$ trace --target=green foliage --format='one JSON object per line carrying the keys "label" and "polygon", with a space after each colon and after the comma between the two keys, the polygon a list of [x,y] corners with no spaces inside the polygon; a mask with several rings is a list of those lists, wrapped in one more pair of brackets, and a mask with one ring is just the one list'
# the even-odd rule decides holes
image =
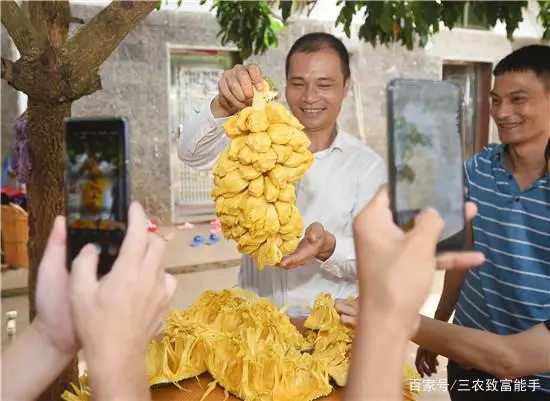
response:
{"label": "green foliage", "polygon": [[541,24],[545,30],[543,34],[543,40],[550,40],[550,1],[537,1],[540,11],[538,17]]}
{"label": "green foliage", "polygon": [[[242,58],[246,59],[253,54],[262,54],[270,48],[278,46],[278,41],[276,33],[281,31],[284,28],[283,21],[275,16],[264,1],[238,1],[216,0],[210,10],[216,10],[216,17],[221,28],[218,34],[221,39],[222,46],[232,42],[240,49]],[[201,0],[199,4],[204,5],[207,0]]]}
{"label": "green foliage", "polygon": [[[522,10],[527,7],[529,1],[370,1],[336,0],[341,9],[336,19],[336,25],[341,26],[348,37],[352,34],[352,20],[355,15],[360,15],[364,20],[358,31],[358,37],[374,46],[398,43],[411,50],[416,46],[424,47],[431,36],[439,31],[441,23],[452,30],[463,20],[466,2],[479,20],[487,22],[488,27],[493,27],[499,22],[505,23],[508,38],[512,41],[514,32],[522,21]],[[296,10],[311,10],[316,2],[311,0],[289,1],[252,1],[216,0],[213,5],[220,28],[219,35],[224,45],[232,41],[241,49],[243,60],[254,54],[262,54],[269,49],[278,46],[277,33],[282,30],[283,25]],[[540,11],[538,18],[545,30],[543,38],[550,39],[550,1],[538,1]],[[317,7],[322,7],[324,3],[320,3]],[[201,4],[205,4],[205,0],[201,0]]]}

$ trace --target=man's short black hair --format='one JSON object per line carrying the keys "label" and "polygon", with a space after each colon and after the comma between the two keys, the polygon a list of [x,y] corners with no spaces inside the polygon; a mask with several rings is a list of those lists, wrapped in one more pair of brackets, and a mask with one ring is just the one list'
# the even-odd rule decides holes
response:
{"label": "man's short black hair", "polygon": [[495,67],[493,73],[496,76],[502,75],[509,72],[518,72],[533,71],[539,79],[541,79],[547,88],[550,89],[550,47],[543,45],[528,45],[514,51],[502,59]]}
{"label": "man's short black hair", "polygon": [[288,78],[291,56],[296,53],[310,53],[326,49],[334,50],[339,56],[341,64],[341,68],[344,78],[344,82],[351,77],[350,68],[349,54],[343,42],[333,35],[325,32],[313,32],[300,37],[293,45],[289,51],[286,60],[285,69],[285,73]]}

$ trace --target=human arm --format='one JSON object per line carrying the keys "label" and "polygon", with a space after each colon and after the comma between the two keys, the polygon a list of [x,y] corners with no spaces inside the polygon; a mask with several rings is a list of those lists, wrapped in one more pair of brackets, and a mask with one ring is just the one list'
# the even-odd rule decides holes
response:
{"label": "human arm", "polygon": [[29,401],[37,399],[40,395],[63,370],[70,362],[76,353],[62,351],[50,341],[41,331],[40,325],[35,320],[16,340],[16,341],[4,351],[2,358],[2,399],[6,401]]}
{"label": "human arm", "polygon": [[472,367],[491,374],[497,377],[510,379],[550,371],[550,330],[543,322],[526,331],[506,336],[451,324],[421,316],[420,325],[412,341],[424,348],[453,360],[462,365]]}
{"label": "human arm", "polygon": [[409,336],[413,333],[418,322],[417,312],[428,295],[436,266],[435,249],[437,240],[443,229],[443,220],[432,210],[423,211],[416,218],[414,227],[405,234],[394,222],[390,208],[387,190],[383,189],[354,220],[353,227],[357,258],[357,271],[359,286],[358,326],[354,337],[350,370],[344,397],[344,401],[362,401],[397,400],[402,399],[401,369]]}
{"label": "human arm", "polygon": [[405,355],[407,340],[407,333],[400,321],[400,315],[387,314],[383,311],[362,302],[361,307],[361,315],[358,321],[348,377],[348,382],[345,389],[344,401],[365,401],[402,400],[402,368]]}
{"label": "human arm", "polygon": [[215,118],[211,108],[215,98],[206,102],[202,107],[198,113],[192,113],[186,117],[177,145],[178,158],[191,167],[200,170],[207,170],[212,169],[218,157],[230,141],[224,131],[223,124],[228,118]]}
{"label": "human arm", "polygon": [[255,64],[244,65],[237,65],[224,73],[218,84],[219,93],[214,97],[206,102],[198,113],[192,114],[186,117],[183,127],[183,131],[178,139],[178,157],[189,166],[201,170],[208,170],[212,169],[218,157],[230,141],[224,132],[223,124],[233,115],[251,103],[254,95],[253,89],[254,87],[259,91],[263,90],[263,81],[260,68]]}

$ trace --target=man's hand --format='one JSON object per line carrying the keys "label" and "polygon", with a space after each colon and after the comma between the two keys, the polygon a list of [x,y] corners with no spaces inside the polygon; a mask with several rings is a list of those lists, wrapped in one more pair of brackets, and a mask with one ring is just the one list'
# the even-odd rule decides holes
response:
{"label": "man's hand", "polygon": [[[419,322],[418,312],[428,294],[436,268],[469,268],[480,265],[485,258],[478,252],[460,252],[441,256],[447,262],[442,264],[436,258],[436,246],[444,226],[444,221],[435,210],[425,210],[416,216],[414,226],[409,232],[405,233],[394,223],[389,205],[388,188],[383,188],[380,192],[363,210],[355,219],[353,225],[357,259],[361,309],[368,304],[369,311],[361,311],[370,316],[371,313],[383,316],[391,315],[404,321],[405,326],[414,332]],[[475,214],[475,206],[471,205],[468,209]]]}
{"label": "man's hand", "polygon": [[416,368],[421,377],[430,376],[433,374],[437,373],[437,367],[439,364],[437,360],[437,354],[427,350],[421,347],[419,347],[416,354],[415,363]]}
{"label": "man's hand", "polygon": [[69,275],[66,265],[66,229],[64,217],[59,216],[55,220],[47,245],[38,270],[36,297],[37,314],[34,323],[38,332],[50,343],[62,353],[75,355],[78,349],[71,313],[69,298]]}
{"label": "man's hand", "polygon": [[211,105],[212,114],[216,118],[229,117],[247,106],[251,105],[254,94],[253,88],[259,91],[263,91],[263,82],[262,73],[259,67],[255,64],[249,64],[247,65],[237,65],[225,72],[218,84],[219,93],[214,99]]}
{"label": "man's hand", "polygon": [[145,358],[150,341],[157,332],[167,311],[176,287],[176,283],[173,277],[166,274],[161,262],[166,245],[165,240],[153,233],[148,233],[147,219],[143,209],[138,203],[132,203],[129,210],[129,220],[128,229],[118,257],[109,273],[97,281],[98,250],[91,244],[86,245],[73,262],[71,276],[71,304],[76,332],[86,355],[91,386],[97,399],[146,400],[150,398],[148,388]]}
{"label": "man's hand", "polygon": [[141,205],[133,202],[129,210],[129,220],[128,229],[118,257],[109,273],[98,281],[97,275],[98,250],[91,244],[86,245],[73,263],[71,277],[71,301],[77,334],[84,347],[98,353],[103,353],[108,346],[121,347],[134,354],[145,353],[151,339],[158,329],[167,310],[175,289],[175,281],[172,276],[165,274],[161,261],[167,242],[158,235],[148,232],[147,218]]}
{"label": "man's hand", "polygon": [[325,262],[334,252],[336,244],[336,239],[334,235],[325,230],[322,224],[316,222],[311,224],[305,231],[304,238],[300,241],[296,250],[291,254],[284,257],[279,265],[281,267],[287,269],[291,269],[305,264],[317,259]]}
{"label": "man's hand", "polygon": [[340,317],[341,322],[348,327],[355,328],[357,321],[358,309],[359,305],[357,300],[335,299],[335,308],[338,313]]}

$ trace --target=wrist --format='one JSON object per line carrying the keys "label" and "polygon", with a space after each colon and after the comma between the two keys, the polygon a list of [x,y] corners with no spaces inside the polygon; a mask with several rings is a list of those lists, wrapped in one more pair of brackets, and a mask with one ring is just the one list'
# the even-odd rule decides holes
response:
{"label": "wrist", "polygon": [[149,388],[145,354],[120,352],[120,348],[110,349],[107,346],[104,351],[94,352],[85,349],[85,353],[88,367],[88,375],[90,383],[95,399],[103,401],[123,401],[127,400],[140,401],[149,401],[151,397]]}
{"label": "wrist", "polygon": [[61,344],[53,338],[48,332],[47,327],[40,317],[36,317],[29,328],[39,340],[42,347],[51,355],[60,360],[65,360],[69,361],[76,356],[79,348]]}
{"label": "wrist", "polygon": [[382,303],[368,298],[360,302],[359,309],[362,317],[368,318],[369,324],[373,323],[371,327],[375,327],[382,332],[387,334],[387,336],[392,338],[392,341],[401,341],[405,344],[418,328],[419,317],[417,311],[411,314],[397,305],[390,302]]}

